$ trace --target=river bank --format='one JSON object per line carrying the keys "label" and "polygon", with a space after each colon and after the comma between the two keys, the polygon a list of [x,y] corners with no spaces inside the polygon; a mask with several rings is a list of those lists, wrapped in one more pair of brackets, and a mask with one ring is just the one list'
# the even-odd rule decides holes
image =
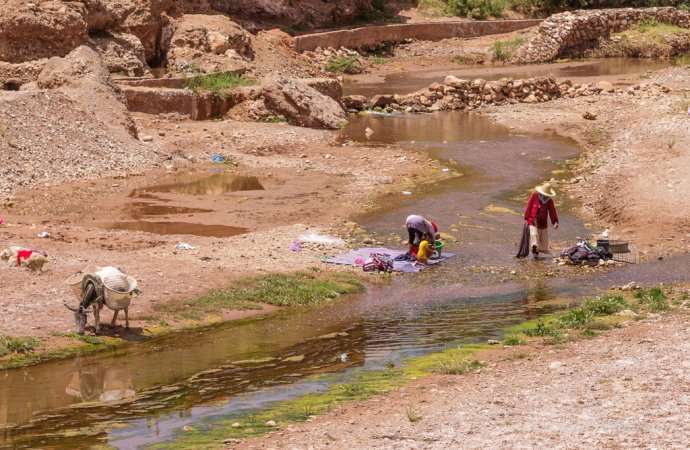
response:
{"label": "river bank", "polygon": [[[0,265],[5,292],[1,303],[9,312],[0,318],[0,327],[6,335],[39,337],[45,352],[79,342],[55,334],[72,331],[74,319],[62,303],[77,303],[65,279],[90,264],[119,266],[136,278],[145,294],[135,299],[131,311],[132,330],[105,328],[105,335],[126,339],[147,335],[146,329],[164,321],[172,330],[200,323],[162,312],[158,305],[202,294],[245,277],[277,270],[286,272],[311,267],[326,270],[319,262],[324,255],[344,250],[317,244],[305,244],[302,252],[289,251],[290,245],[304,232],[338,236],[346,241],[345,248],[362,245],[364,234],[348,217],[376,205],[377,200],[414,183],[439,176],[438,163],[419,153],[390,146],[371,148],[358,142],[346,146],[336,142],[337,132],[308,129],[281,124],[237,122],[196,122],[178,118],[134,114],[137,127],[141,136],[151,136],[153,150],[169,157],[163,168],[151,172],[144,169],[117,177],[21,191],[3,211],[4,224],[0,225],[4,247],[14,245],[46,251],[51,257],[41,273]],[[689,205],[681,200],[689,182],[683,175],[690,162],[687,127],[687,69],[674,67],[651,73],[577,80],[581,83],[607,81],[620,88],[645,83],[654,84],[653,95],[614,94],[556,100],[535,105],[519,104],[483,108],[478,111],[517,133],[551,133],[575,139],[584,149],[572,180],[554,179],[561,190],[582,201],[582,215],[597,229],[609,229],[612,236],[634,242],[644,259],[664,258],[674,253],[687,251]],[[256,177],[268,187],[261,196],[236,195],[221,208],[234,213],[214,223],[252,230],[246,234],[224,238],[171,234],[153,235],[145,232],[102,227],[103,220],[127,219],[131,205],[126,194],[159,178],[208,170],[220,170],[230,175]],[[430,45],[436,49],[431,56],[423,56],[421,65],[449,69],[448,57],[456,51],[457,39],[438,43],[416,43],[403,46],[398,55],[371,67],[370,79],[384,80],[383,75],[415,68]],[[488,54],[491,43],[511,36],[500,35],[470,40],[465,51]],[[218,210],[217,197],[197,196],[194,207],[204,210]],[[46,148],[43,160],[47,165],[59,158],[57,149]],[[219,167],[211,164],[213,154],[221,154],[233,164]],[[229,311],[219,319],[239,318],[258,311]],[[65,126],[63,134],[79,139],[76,127]],[[174,246],[184,240],[196,249],[178,251]],[[419,163],[424,161],[427,173],[418,172]],[[36,237],[46,231],[52,238]],[[329,266],[327,270],[353,270]],[[190,215],[189,227],[198,219]],[[268,250],[263,253],[243,248]]]}

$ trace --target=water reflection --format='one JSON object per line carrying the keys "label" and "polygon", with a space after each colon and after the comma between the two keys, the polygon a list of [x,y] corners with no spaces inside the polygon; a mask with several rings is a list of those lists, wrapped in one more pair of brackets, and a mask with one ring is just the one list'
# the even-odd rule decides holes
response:
{"label": "water reflection", "polygon": [[201,178],[193,175],[181,175],[175,176],[173,180],[168,183],[150,186],[133,190],[128,196],[135,198],[150,198],[149,193],[168,193],[190,195],[203,195],[207,196],[216,195],[222,195],[231,192],[243,191],[264,190],[264,188],[257,177],[249,176],[239,176],[223,173],[222,172]]}

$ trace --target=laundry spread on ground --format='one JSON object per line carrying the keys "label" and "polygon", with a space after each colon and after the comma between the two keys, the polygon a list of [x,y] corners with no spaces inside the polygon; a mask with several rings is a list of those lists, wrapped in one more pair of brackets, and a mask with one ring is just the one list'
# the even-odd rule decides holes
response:
{"label": "laundry spread on ground", "polygon": [[429,259],[427,266],[419,265],[413,265],[413,261],[404,259],[404,256],[407,252],[403,250],[394,250],[383,247],[371,248],[373,247],[365,247],[345,253],[325,258],[323,261],[327,263],[354,265],[362,266],[369,257],[373,254],[385,254],[390,256],[393,260],[393,271],[399,271],[409,273],[419,272],[425,268],[437,264],[446,259],[456,255],[451,253],[444,253],[437,259]]}

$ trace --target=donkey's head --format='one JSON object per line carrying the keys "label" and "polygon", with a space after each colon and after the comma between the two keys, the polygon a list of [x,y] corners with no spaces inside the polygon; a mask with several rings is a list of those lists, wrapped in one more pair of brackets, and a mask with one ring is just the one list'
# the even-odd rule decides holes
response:
{"label": "donkey's head", "polygon": [[91,312],[86,308],[80,304],[77,308],[71,307],[65,303],[64,305],[70,310],[73,311],[76,322],[77,330],[77,334],[84,335],[85,328],[87,321],[87,314]]}

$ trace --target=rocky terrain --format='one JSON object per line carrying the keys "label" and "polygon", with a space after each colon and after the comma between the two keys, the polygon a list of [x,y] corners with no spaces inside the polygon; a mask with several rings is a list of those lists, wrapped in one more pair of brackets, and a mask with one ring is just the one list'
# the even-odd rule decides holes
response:
{"label": "rocky terrain", "polygon": [[[50,257],[40,273],[0,261],[0,335],[39,337],[47,351],[77,342],[53,333],[74,330],[74,319],[61,303],[76,301],[64,280],[89,264],[120,266],[136,277],[144,292],[130,307],[132,330],[106,328],[105,334],[126,338],[139,334],[163,318],[174,328],[190,325],[156,311],[156,305],[205,293],[212,288],[240,282],[242,277],[278,270],[289,271],[313,267],[323,271],[318,258],[335,249],[308,243],[302,253],[289,252],[289,246],[305,231],[342,237],[348,246],[362,243],[357,225],[347,219],[407,183],[419,181],[418,162],[434,167],[424,154],[402,153],[395,148],[337,144],[333,130],[236,119],[195,121],[178,114],[147,114],[128,110],[117,76],[153,77],[148,73],[167,62],[173,73],[195,68],[241,72],[261,80],[276,72],[291,80],[272,85],[286,98],[334,99],[301,86],[288,97],[281,87],[323,73],[321,67],[289,50],[289,36],[279,31],[248,32],[248,12],[232,19],[212,13],[215,1],[36,1],[31,3],[9,0],[0,7],[0,141],[0,247],[16,246],[45,250]],[[670,319],[655,317],[598,339],[555,349],[535,348],[531,358],[496,362],[486,371],[462,379],[432,378],[388,396],[339,410],[314,422],[245,446],[249,447],[332,448],[431,448],[536,445],[639,448],[645,446],[682,447],[687,412],[682,367],[687,366],[687,324],[682,316]],[[685,200],[690,153],[688,67],[673,67],[631,79],[578,80],[584,95],[562,96],[544,101],[478,105],[478,111],[520,133],[552,133],[575,139],[584,149],[575,176],[558,181],[561,189],[581,200],[584,218],[636,243],[648,260],[688,251],[690,205]],[[229,238],[160,234],[100,228],[94,222],[122,216],[127,193],[154,177],[206,169],[216,153],[237,164],[226,168],[230,174],[257,176],[279,187],[258,200],[238,197],[228,205],[224,225],[247,228],[250,232]],[[405,54],[369,69],[372,77],[421,63],[437,68],[457,51],[458,40],[441,43],[416,42],[405,45]],[[303,2],[275,11],[276,17],[333,18],[324,8],[348,8],[349,13],[368,7],[368,2]],[[489,45],[499,36],[466,44],[488,61]],[[406,405],[421,405],[423,420],[412,424],[404,415]],[[251,251],[239,260],[237,248],[263,248],[263,256]],[[277,2],[247,2],[267,13]],[[192,239],[195,250],[175,250],[175,244]],[[213,199],[199,198],[198,208],[212,207]],[[225,320],[251,313],[228,311]],[[616,387],[613,392],[596,390],[607,383]]]}

